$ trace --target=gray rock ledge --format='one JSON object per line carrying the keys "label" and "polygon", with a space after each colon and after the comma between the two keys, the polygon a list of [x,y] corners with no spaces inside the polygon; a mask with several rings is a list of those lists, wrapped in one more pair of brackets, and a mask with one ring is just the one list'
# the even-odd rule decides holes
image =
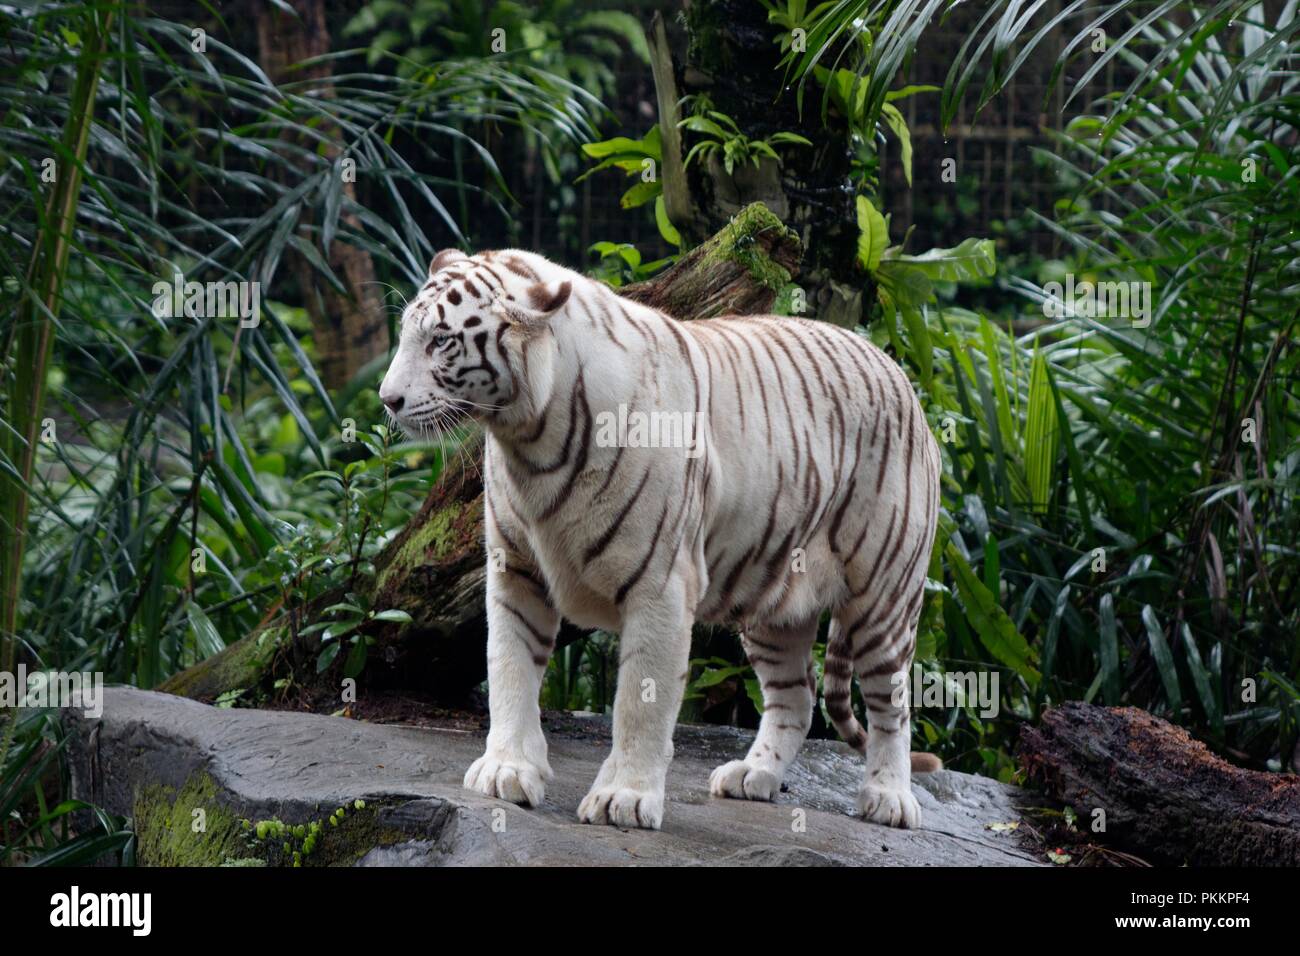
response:
{"label": "gray rock ledge", "polygon": [[[291,828],[316,822],[321,832],[302,862],[371,865],[700,865],[745,866],[871,865],[877,866],[1048,865],[1017,833],[989,827],[1022,819],[1018,808],[1038,802],[1027,793],[986,778],[948,771],[915,776],[913,787],[925,817],[920,831],[899,831],[867,823],[853,816],[862,758],[838,742],[808,741],[792,769],[777,803],[758,803],[710,797],[708,775],[717,764],[743,756],[752,735],[728,727],[678,725],[663,830],[656,832],[580,825],[575,811],[609,749],[609,723],[605,717],[550,716],[546,728],[554,777],[542,807],[532,811],[462,789],[462,774],[484,748],[480,732],[373,724],[337,717],[246,709],[219,709],[175,696],[118,686],[106,690],[102,718],[66,711],[74,795],[136,820],[141,865],[290,863],[303,841]],[[290,829],[284,841],[273,835],[257,839],[256,821],[279,821]],[[339,806],[349,812],[329,823]]]}

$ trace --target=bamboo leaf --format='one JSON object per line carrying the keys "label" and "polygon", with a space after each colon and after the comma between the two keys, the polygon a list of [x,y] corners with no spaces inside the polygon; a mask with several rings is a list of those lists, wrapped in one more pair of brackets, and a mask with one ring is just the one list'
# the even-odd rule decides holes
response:
{"label": "bamboo leaf", "polygon": [[950,543],[945,551],[949,567],[953,574],[956,591],[966,618],[984,646],[997,660],[1010,667],[1032,688],[1038,687],[1041,676],[1034,666],[1035,655],[1008,615],[1002,610],[994,596],[979,579],[956,547]]}
{"label": "bamboo leaf", "polygon": [[912,163],[913,151],[910,133],[903,115],[897,108],[886,102],[881,109],[881,115],[886,124],[898,139],[900,144],[900,160],[908,187],[912,186]]}
{"label": "bamboo leaf", "polygon": [[201,608],[191,600],[185,604],[186,614],[195,636],[195,643],[200,659],[205,659],[223,650],[226,646],[212,622]]}
{"label": "bamboo leaf", "polygon": [[1024,445],[1025,472],[1029,491],[1029,508],[1040,513],[1047,510],[1053,487],[1053,473],[1059,446],[1059,429],[1046,360],[1040,351],[1035,350],[1031,368]]}
{"label": "bamboo leaf", "polygon": [[888,261],[907,264],[915,268],[933,281],[964,283],[991,277],[996,274],[996,249],[993,239],[968,238],[955,247],[931,249],[918,255],[907,255],[896,249],[890,250],[887,256]]}
{"label": "bamboo leaf", "polygon": [[1179,721],[1182,709],[1182,700],[1178,676],[1170,650],[1161,626],[1151,605],[1144,605],[1141,615],[1146,631],[1150,648],[1164,687],[1173,720]]}
{"label": "bamboo leaf", "polygon": [[1214,692],[1214,685],[1208,672],[1202,661],[1198,647],[1187,624],[1182,623],[1180,633],[1188,666],[1192,676],[1197,695],[1203,709],[1217,733],[1223,734],[1223,711]]}
{"label": "bamboo leaf", "polygon": [[1108,592],[1101,597],[1099,604],[1099,648],[1100,668],[1098,677],[1106,704],[1110,706],[1117,706],[1120,702],[1121,691],[1118,637],[1113,595]]}

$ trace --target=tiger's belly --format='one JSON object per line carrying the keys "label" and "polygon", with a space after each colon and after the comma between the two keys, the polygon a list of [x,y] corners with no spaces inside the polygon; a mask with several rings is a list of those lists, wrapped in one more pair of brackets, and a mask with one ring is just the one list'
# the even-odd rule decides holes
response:
{"label": "tiger's belly", "polygon": [[622,614],[619,608],[611,599],[602,596],[579,581],[568,581],[558,586],[548,577],[552,600],[556,608],[565,619],[584,629],[597,629],[616,633],[622,629]]}
{"label": "tiger's belly", "polygon": [[[724,553],[708,563],[700,553],[695,561],[683,554],[680,566],[695,565],[698,599],[693,609],[699,623],[751,627],[758,623],[774,626],[802,623],[839,604],[848,592],[842,559],[834,553],[823,529],[798,545],[780,550],[781,541],[774,540],[751,555],[739,566]],[[627,574],[628,565],[617,558],[585,564],[577,553],[564,546],[562,536],[541,534],[530,539],[557,611],[579,627],[618,631],[623,627],[625,607],[615,599],[615,582]],[[711,536],[743,541],[743,530],[715,520],[707,522],[699,541]],[[685,539],[695,538],[692,528],[686,530]]]}
{"label": "tiger's belly", "polygon": [[771,541],[768,548],[759,548],[741,564],[732,553],[715,554],[708,567],[708,585],[698,607],[699,620],[705,623],[750,628],[759,624],[773,626],[796,625],[839,605],[848,591],[842,561],[832,550],[825,532],[817,532],[806,541],[781,549],[782,541]]}
{"label": "tiger's belly", "polygon": [[[697,622],[746,628],[760,623],[775,626],[800,623],[838,605],[846,591],[843,567],[823,537],[796,551],[775,580],[761,591],[747,590],[740,595],[740,600],[728,608],[719,604],[724,583],[720,575],[727,568],[708,568],[707,587],[697,606]],[[545,544],[535,543],[553,604],[563,617],[579,627],[617,632],[622,630],[624,610],[608,592],[607,577],[602,575],[585,576],[582,570],[563,560],[545,560]],[[755,561],[741,580],[766,580],[767,566]]]}

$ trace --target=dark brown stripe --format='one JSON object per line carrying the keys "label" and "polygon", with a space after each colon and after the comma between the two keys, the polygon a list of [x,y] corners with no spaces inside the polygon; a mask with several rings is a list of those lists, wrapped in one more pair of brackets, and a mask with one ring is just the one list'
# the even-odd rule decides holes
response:
{"label": "dark brown stripe", "polygon": [[555,641],[554,636],[548,636],[535,626],[522,612],[498,598],[496,602],[498,607],[508,612],[521,622],[532,637],[545,649],[549,650],[553,648]]}
{"label": "dark brown stripe", "polygon": [[665,501],[658,523],[649,548],[644,559],[635,571],[618,589],[615,596],[615,604],[621,604],[629,592],[641,579],[646,572],[656,550],[665,519],[667,515],[668,503]]}
{"label": "dark brown stripe", "polygon": [[641,480],[633,494],[624,505],[605,532],[588,548],[584,556],[586,562],[590,563],[607,549],[630,512],[639,499],[650,476],[650,471],[648,467]]}

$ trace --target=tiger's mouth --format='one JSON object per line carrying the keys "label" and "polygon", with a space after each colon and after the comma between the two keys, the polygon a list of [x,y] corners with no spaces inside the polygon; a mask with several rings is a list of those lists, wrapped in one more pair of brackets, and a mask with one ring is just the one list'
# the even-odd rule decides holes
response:
{"label": "tiger's mouth", "polygon": [[444,402],[440,412],[443,428],[455,428],[470,422],[472,417],[468,408],[452,402]]}
{"label": "tiger's mouth", "polygon": [[449,431],[467,424],[471,418],[469,410],[453,400],[438,397],[425,402],[414,408],[389,413],[393,421],[413,438],[432,435],[442,431]]}

